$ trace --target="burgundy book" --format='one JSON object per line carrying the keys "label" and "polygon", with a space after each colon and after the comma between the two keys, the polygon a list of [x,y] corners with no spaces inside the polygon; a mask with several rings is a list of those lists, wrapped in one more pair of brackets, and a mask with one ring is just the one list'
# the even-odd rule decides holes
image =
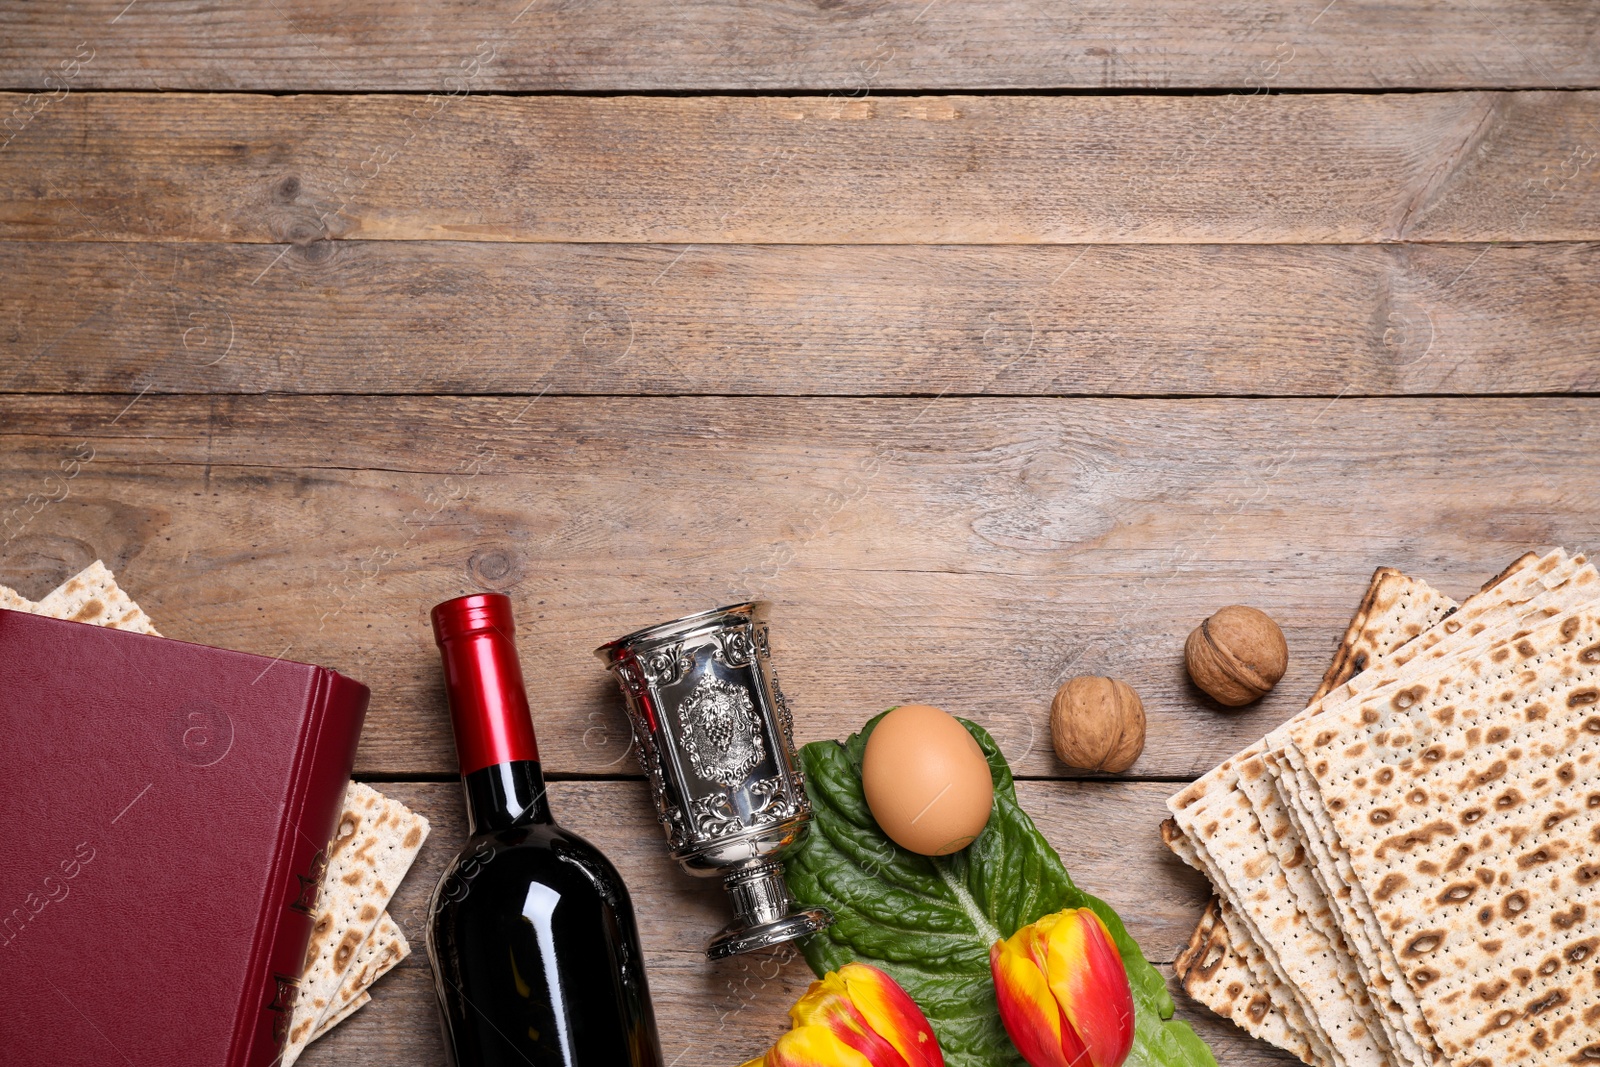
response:
{"label": "burgundy book", "polygon": [[0,609],[0,982],[0,1060],[7,1064],[112,1067],[265,1067],[279,1055],[308,942],[318,882],[344,796],[369,695],[365,686],[323,668]]}

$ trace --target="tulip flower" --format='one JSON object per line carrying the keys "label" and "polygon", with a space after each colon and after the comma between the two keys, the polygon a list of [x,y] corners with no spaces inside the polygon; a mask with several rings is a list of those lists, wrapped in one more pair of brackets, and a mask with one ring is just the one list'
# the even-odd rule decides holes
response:
{"label": "tulip flower", "polygon": [[1120,1067],[1131,1051],[1135,1022],[1131,990],[1119,952],[1104,922],[1089,908],[1058,911],[1017,931],[1010,939],[996,942],[991,951],[991,965],[1001,1019],[1016,1048],[1032,1067]]}
{"label": "tulip flower", "polygon": [[816,981],[790,1010],[793,1027],[762,1057],[748,1062],[744,1067],[944,1067],[943,1055],[929,1022],[908,994],[887,973],[854,961]]}

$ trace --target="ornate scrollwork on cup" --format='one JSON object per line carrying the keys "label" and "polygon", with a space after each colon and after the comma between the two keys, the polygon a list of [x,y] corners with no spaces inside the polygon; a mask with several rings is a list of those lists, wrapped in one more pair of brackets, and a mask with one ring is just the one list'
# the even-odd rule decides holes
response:
{"label": "ornate scrollwork on cup", "polygon": [[767,670],[767,675],[773,696],[776,705],[785,743],[789,746],[793,747],[793,717],[789,703],[780,686],[775,672],[768,663]]}
{"label": "ornate scrollwork on cup", "polygon": [[749,790],[753,803],[751,814],[751,825],[757,826],[780,822],[795,815],[795,806],[783,779],[775,777],[753,783]]}
{"label": "ornate scrollwork on cup", "polygon": [[616,665],[615,673],[628,697],[636,697],[644,692],[644,681],[636,667],[631,662],[621,662]]}
{"label": "ornate scrollwork on cup", "polygon": [[702,679],[679,709],[680,745],[689,757],[695,773],[702,778],[727,786],[736,786],[765,756],[760,720],[747,690],[707,675]]}
{"label": "ornate scrollwork on cup", "polygon": [[681,809],[669,799],[664,784],[659,753],[649,733],[636,725],[635,734],[637,741],[638,761],[647,778],[653,803],[656,809],[658,821],[668,836],[669,848],[678,849],[686,843],[687,831]]}
{"label": "ornate scrollwork on cup", "polygon": [[718,635],[718,658],[729,667],[742,667],[749,664],[754,655],[755,646],[748,632],[743,630],[731,630]]}
{"label": "ornate scrollwork on cup", "polygon": [[741,832],[744,827],[733,807],[729,794],[724,791],[718,791],[691,801],[691,809],[694,816],[696,833],[703,838],[714,839],[724,837]]}
{"label": "ornate scrollwork on cup", "polygon": [[668,686],[682,679],[694,667],[694,656],[680,645],[674,645],[647,653],[640,660],[644,673],[652,685],[659,687]]}
{"label": "ornate scrollwork on cup", "polygon": [[658,820],[666,832],[668,837],[669,847],[675,850],[684,847],[687,843],[687,834],[682,811],[678,807],[663,803],[658,814]]}

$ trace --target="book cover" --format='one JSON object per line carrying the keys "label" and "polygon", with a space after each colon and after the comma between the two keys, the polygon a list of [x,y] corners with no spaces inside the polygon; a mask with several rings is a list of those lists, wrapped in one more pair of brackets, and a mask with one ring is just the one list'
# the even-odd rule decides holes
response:
{"label": "book cover", "polygon": [[265,1067],[279,1055],[306,949],[321,869],[346,788],[369,695],[366,687],[324,668],[0,609],[0,720],[7,766],[0,778],[0,1044],[6,1064]]}

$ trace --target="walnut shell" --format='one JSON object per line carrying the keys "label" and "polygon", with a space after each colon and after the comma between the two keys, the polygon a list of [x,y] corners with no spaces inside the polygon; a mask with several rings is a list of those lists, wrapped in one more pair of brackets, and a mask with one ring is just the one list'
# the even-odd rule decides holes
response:
{"label": "walnut shell", "polygon": [[1052,703],[1051,726],[1053,747],[1059,758],[1070,766],[1099,771],[1118,772],[1127,770],[1139,757],[1144,744],[1146,723],[1142,702],[1133,689],[1121,680],[1092,676],[1079,676],[1069,680],[1060,687]]}
{"label": "walnut shell", "polygon": [[1189,675],[1197,686],[1225,706],[1236,707],[1250,703],[1265,695],[1282,677],[1287,667],[1288,649],[1283,633],[1277,624],[1263,612],[1247,606],[1233,605],[1221,609],[1205,621],[1189,635],[1185,645],[1185,659]]}

